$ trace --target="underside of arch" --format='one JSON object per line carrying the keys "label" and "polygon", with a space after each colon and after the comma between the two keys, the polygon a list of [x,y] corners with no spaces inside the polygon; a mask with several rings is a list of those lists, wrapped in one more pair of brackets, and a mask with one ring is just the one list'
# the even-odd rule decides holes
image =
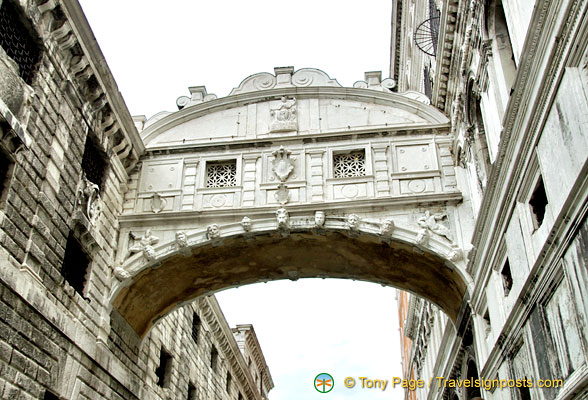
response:
{"label": "underside of arch", "polygon": [[162,317],[179,305],[197,297],[232,287],[270,280],[324,277],[351,279],[373,282],[392,286],[415,293],[435,303],[455,322],[457,318],[466,290],[466,284],[459,272],[453,265],[437,255],[422,250],[412,245],[395,241],[385,242],[376,237],[362,236],[354,239],[340,232],[323,232],[322,234],[308,233],[293,233],[285,237],[278,233],[246,237],[227,238],[221,242],[193,248],[188,255],[175,254],[154,267],[145,269],[136,275],[128,286],[119,291],[112,304],[139,335],[144,336],[156,320]]}

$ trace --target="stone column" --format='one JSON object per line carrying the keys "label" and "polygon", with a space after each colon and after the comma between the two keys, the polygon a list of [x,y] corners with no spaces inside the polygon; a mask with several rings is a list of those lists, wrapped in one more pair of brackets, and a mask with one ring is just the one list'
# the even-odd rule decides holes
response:
{"label": "stone column", "polygon": [[242,183],[243,187],[242,204],[243,207],[251,207],[255,206],[256,190],[256,165],[259,158],[261,154],[247,154],[243,156],[243,162],[242,166],[243,170],[243,176]]}
{"label": "stone column", "polygon": [[313,150],[309,150],[308,153],[310,157],[310,168],[311,176],[310,180],[311,190],[311,202],[324,202],[324,184],[325,180],[323,168],[323,156],[326,150],[322,149],[315,149]]}
{"label": "stone column", "polygon": [[388,158],[387,154],[388,146],[387,144],[376,144],[372,146],[374,157],[374,172],[376,187],[376,197],[383,197],[390,196],[390,180],[388,166]]}

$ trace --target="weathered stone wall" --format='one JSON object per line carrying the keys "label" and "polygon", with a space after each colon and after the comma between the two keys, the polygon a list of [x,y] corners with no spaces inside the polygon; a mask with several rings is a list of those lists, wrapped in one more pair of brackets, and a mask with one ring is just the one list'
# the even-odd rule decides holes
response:
{"label": "weathered stone wall", "polygon": [[[141,399],[182,398],[188,395],[188,381],[197,389],[190,398],[211,398],[218,393],[227,393],[216,398],[237,398],[237,391],[249,399],[261,398],[246,368],[232,335],[217,306],[203,318],[203,325],[223,326],[216,337],[203,332],[199,346],[183,346],[190,341],[193,306],[187,306],[160,323],[145,339],[138,337],[115,311],[111,314],[110,293],[114,276],[112,272],[118,243],[118,217],[121,213],[128,176],[143,149],[142,143],[78,4],[70,1],[24,2],[5,0],[22,14],[15,23],[26,25],[37,37],[41,60],[29,86],[20,78],[11,81],[23,89],[25,99],[20,109],[0,95],[1,153],[8,164],[0,204],[0,397],[8,399],[48,398],[52,394],[64,399]],[[94,152],[106,165],[103,182],[91,181],[94,166],[82,166],[88,141],[93,142]],[[169,383],[159,388],[155,371],[159,366],[161,345],[168,350],[173,360],[169,372]],[[80,283],[71,277],[84,267],[79,258],[67,267],[66,257],[74,242],[90,261]],[[218,371],[214,373],[209,368],[210,343],[215,343],[219,353]],[[233,383],[225,391],[227,371],[231,372]],[[0,57],[8,57],[0,46]]]}

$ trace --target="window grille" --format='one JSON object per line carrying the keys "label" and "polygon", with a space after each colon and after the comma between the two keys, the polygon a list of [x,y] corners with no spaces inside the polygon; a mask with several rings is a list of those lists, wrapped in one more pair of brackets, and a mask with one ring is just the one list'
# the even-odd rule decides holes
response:
{"label": "window grille", "polygon": [[31,84],[36,72],[40,58],[39,46],[37,44],[39,40],[23,22],[27,21],[18,8],[10,1],[4,0],[0,8],[0,44],[3,48],[8,56],[16,62],[19,68],[19,72],[21,77],[27,84]]}
{"label": "window grille", "polygon": [[334,163],[334,178],[339,178],[366,176],[365,161],[365,151],[359,151],[346,154],[336,154],[333,159]]}
{"label": "window grille", "polygon": [[83,290],[86,275],[90,260],[88,256],[84,251],[82,247],[75,237],[70,232],[66,246],[64,258],[61,271],[62,275],[69,284],[81,295]]}
{"label": "window grille", "polygon": [[107,165],[106,156],[90,136],[87,136],[84,152],[82,159],[82,169],[87,179],[91,182],[98,185],[102,190],[102,186]]}
{"label": "window grille", "polygon": [[230,160],[232,161],[216,162],[207,162],[207,167],[206,186],[212,188],[236,186],[236,179],[237,175],[236,160]]}

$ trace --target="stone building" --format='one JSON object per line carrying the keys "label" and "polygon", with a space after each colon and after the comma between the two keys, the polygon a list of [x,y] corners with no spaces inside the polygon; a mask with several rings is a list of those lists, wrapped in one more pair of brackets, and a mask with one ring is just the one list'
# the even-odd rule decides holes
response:
{"label": "stone building", "polygon": [[204,86],[195,86],[177,100],[178,111],[160,113],[148,119],[130,116],[76,0],[2,0],[1,142],[2,194],[0,201],[0,329],[1,392],[5,398],[184,398],[263,399],[274,385],[251,327],[228,328],[211,294],[221,289],[270,280],[327,277],[359,279],[400,288],[404,363],[406,378],[512,379],[539,384],[539,379],[561,379],[561,387],[466,388],[432,385],[407,393],[407,398],[561,399],[586,396],[586,284],[588,136],[582,131],[587,119],[588,1],[518,0],[406,0],[393,2],[390,78],[372,70],[348,89],[320,69],[282,67],[248,76],[224,98],[209,94]]}
{"label": "stone building", "polygon": [[[267,399],[273,382],[252,326],[240,326],[231,331],[214,297],[203,297],[172,312],[147,334],[139,337],[110,305],[109,298],[114,274],[120,223],[118,219],[124,204],[124,193],[129,190],[129,176],[144,150],[144,146],[79,6],[75,1],[40,1],[22,2],[3,0],[0,4],[0,186],[2,190],[0,205],[0,398],[5,399],[202,399],[242,400]],[[155,244],[156,239],[143,236],[139,243]]]}
{"label": "stone building", "polygon": [[[405,292],[399,294],[404,376],[434,383],[405,394],[405,399],[549,399],[586,398],[588,379],[586,338],[588,242],[587,207],[588,137],[586,133],[588,74],[587,2],[530,0],[441,1],[415,0],[394,2],[391,71],[399,87],[426,92],[433,105],[450,116],[456,177],[463,196],[462,207],[470,209],[471,217],[460,222],[471,248],[467,256],[468,293],[460,313],[465,317],[454,325],[437,306]],[[451,383],[436,376],[462,382],[467,379],[517,380],[521,386],[501,388],[486,381],[483,387],[451,387]]]}

